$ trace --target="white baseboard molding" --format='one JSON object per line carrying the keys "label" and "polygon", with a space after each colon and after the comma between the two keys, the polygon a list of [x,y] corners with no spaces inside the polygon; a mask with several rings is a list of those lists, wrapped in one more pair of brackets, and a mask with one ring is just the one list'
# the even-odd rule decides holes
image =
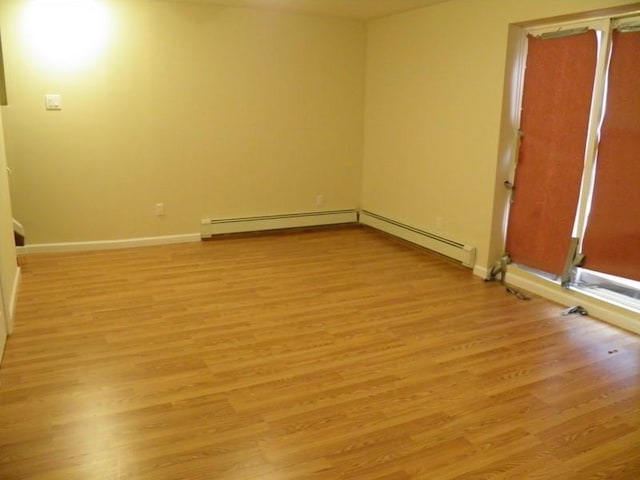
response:
{"label": "white baseboard molding", "polygon": [[19,290],[21,282],[21,268],[18,266],[12,287],[11,296],[9,302],[8,312],[7,327],[7,332],[9,336],[13,331],[15,320],[15,315]]}
{"label": "white baseboard molding", "polygon": [[508,268],[507,274],[505,278],[506,283],[513,286],[546,298],[568,307],[578,305],[586,309],[590,316],[640,335],[640,319],[636,312],[599,300],[574,290],[566,289],[523,270],[512,264]]}
{"label": "white baseboard molding", "polygon": [[208,238],[217,235],[254,232],[298,228],[357,223],[357,210],[340,210],[333,211],[301,213],[274,215],[249,217],[211,219],[202,219],[201,224],[201,238]]}
{"label": "white baseboard molding", "polygon": [[399,222],[365,210],[360,213],[360,222],[371,227],[438,253],[461,262],[466,267],[472,268],[475,264],[476,248],[455,240],[431,233]]}
{"label": "white baseboard molding", "polygon": [[94,241],[80,242],[58,243],[27,245],[23,247],[17,247],[18,255],[37,253],[70,252],[115,249],[172,244],[198,242],[202,239],[199,233],[188,234],[138,238],[115,240]]}
{"label": "white baseboard molding", "polygon": [[484,280],[488,279],[490,275],[491,270],[488,268],[479,265],[475,265],[473,269],[473,274],[478,277],[482,278]]}

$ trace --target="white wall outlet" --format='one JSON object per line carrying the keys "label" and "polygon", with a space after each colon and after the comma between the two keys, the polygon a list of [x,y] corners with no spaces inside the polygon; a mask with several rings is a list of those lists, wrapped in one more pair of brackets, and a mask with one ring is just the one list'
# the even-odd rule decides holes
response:
{"label": "white wall outlet", "polygon": [[324,205],[324,200],[325,202],[324,195],[322,194],[317,194],[316,197],[316,206],[319,207]]}
{"label": "white wall outlet", "polygon": [[438,231],[441,231],[443,228],[443,217],[439,216],[436,217],[435,226]]}
{"label": "white wall outlet", "polygon": [[165,214],[165,207],[164,203],[156,203],[155,206],[155,215],[158,216],[164,216]]}

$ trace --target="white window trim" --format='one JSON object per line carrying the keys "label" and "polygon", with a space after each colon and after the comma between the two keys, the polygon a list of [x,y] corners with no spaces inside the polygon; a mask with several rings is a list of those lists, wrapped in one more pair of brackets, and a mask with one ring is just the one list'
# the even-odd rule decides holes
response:
{"label": "white window trim", "polygon": [[[574,235],[580,239],[580,247],[584,237],[593,189],[597,148],[599,142],[600,128],[604,115],[607,76],[611,45],[611,37],[613,30],[623,25],[640,25],[640,9],[620,14],[596,17],[589,19],[561,22],[548,22],[535,25],[522,26],[520,40],[520,54],[516,63],[512,65],[516,72],[513,78],[512,114],[513,136],[513,158],[509,171],[508,179],[513,184],[519,151],[522,99],[527,51],[527,34],[538,35],[557,31],[578,29],[586,27],[598,32],[599,45],[596,72],[585,155],[585,162],[579,202],[579,208],[574,227]],[[570,292],[575,292],[624,310],[634,315],[640,312],[637,299],[629,298],[602,288],[600,292],[593,288],[574,284],[562,289],[559,282],[544,276],[528,273],[540,279],[541,292],[550,293],[549,287],[559,290],[557,294],[549,295],[550,299],[570,298]],[[634,322],[630,324],[625,314],[611,312],[610,318],[613,323],[640,333],[639,326]],[[504,211],[503,244],[506,238],[507,224],[510,203],[508,202]],[[507,275],[507,280],[512,276],[514,280],[520,275],[516,272],[525,272],[516,266],[515,272],[516,276]],[[531,280],[524,281],[533,287]],[[567,292],[567,296],[560,291]]]}

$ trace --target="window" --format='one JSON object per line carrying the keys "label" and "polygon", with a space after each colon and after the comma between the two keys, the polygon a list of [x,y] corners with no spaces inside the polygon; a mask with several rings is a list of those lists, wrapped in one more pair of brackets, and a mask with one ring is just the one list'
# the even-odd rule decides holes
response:
{"label": "window", "polygon": [[520,112],[520,142],[514,175],[508,186],[513,188],[506,235],[506,250],[512,261],[570,288],[575,288],[640,311],[640,17],[625,17],[531,29],[527,31],[526,58]]}

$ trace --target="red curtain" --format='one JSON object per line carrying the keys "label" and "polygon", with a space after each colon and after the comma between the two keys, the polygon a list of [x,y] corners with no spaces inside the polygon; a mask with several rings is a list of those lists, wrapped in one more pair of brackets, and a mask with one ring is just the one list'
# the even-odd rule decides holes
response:
{"label": "red curtain", "polygon": [[640,32],[621,33],[615,30],[613,34],[605,115],[602,127],[597,159],[595,181],[592,203],[582,250],[586,256],[584,268],[640,281]]}
{"label": "red curtain", "polygon": [[507,232],[506,250],[514,262],[557,275],[562,274],[570,246],[574,221],[579,197],[597,56],[597,39],[594,31],[581,34],[545,39],[529,36],[522,105],[521,128],[523,134],[515,177],[514,201],[510,209]]}

